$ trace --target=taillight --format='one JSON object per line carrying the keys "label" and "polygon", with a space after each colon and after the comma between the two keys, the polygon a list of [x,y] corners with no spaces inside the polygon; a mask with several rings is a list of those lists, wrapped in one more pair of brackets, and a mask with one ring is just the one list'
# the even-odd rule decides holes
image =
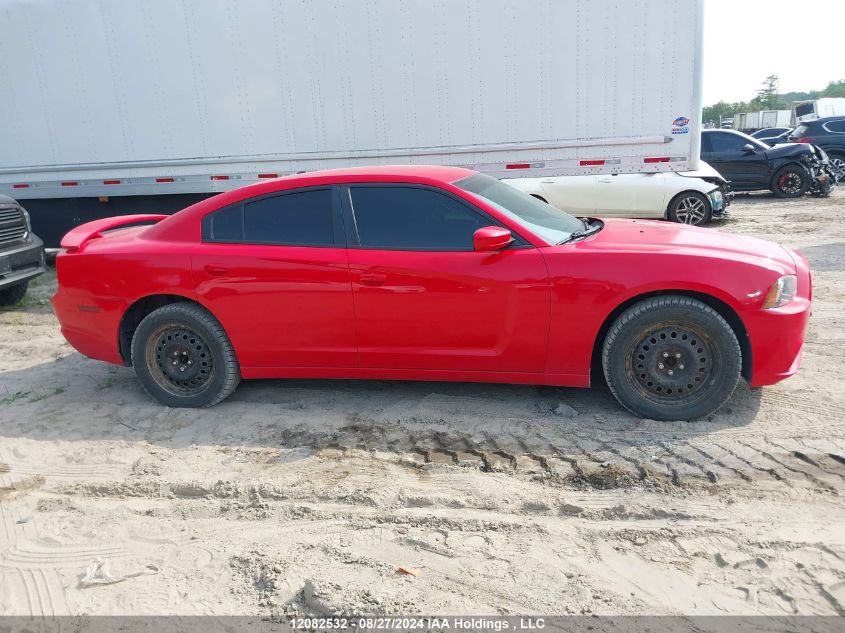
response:
{"label": "taillight", "polygon": [[793,142],[800,143],[812,143],[813,141],[813,137],[808,137],[804,136],[806,137],[800,137],[796,139],[789,139]]}

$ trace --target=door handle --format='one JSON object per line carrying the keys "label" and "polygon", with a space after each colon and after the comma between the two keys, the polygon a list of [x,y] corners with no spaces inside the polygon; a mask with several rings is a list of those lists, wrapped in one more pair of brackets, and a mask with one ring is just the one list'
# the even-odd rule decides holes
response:
{"label": "door handle", "polygon": [[555,184],[555,181],[551,179],[545,179],[541,181],[544,184]]}
{"label": "door handle", "polygon": [[387,278],[386,274],[369,273],[367,274],[362,274],[359,279],[361,285],[369,287],[378,287],[383,286]]}
{"label": "door handle", "polygon": [[212,276],[226,276],[229,272],[229,268],[217,265],[205,265],[204,269],[206,273]]}

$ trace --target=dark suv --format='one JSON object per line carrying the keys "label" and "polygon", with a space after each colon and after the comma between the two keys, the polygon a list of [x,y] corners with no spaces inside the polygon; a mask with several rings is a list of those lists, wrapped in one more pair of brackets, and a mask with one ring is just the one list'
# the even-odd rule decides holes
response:
{"label": "dark suv", "polygon": [[745,134],[731,130],[714,130],[708,129],[701,132],[701,158],[719,172],[730,184],[734,191],[770,190],[778,197],[799,197],[808,192],[818,196],[830,194],[832,179],[828,156],[824,152],[810,144],[781,144],[771,147]]}
{"label": "dark suv", "polygon": [[19,203],[9,197],[0,195],[0,306],[9,306],[18,302],[24,297],[30,280],[45,272],[46,268],[44,247],[42,241],[32,233],[29,216]]}
{"label": "dark suv", "polygon": [[826,117],[800,123],[796,129],[789,136],[787,141],[795,143],[810,143],[823,149],[828,154],[832,168],[838,182],[845,181],[845,117],[840,116],[836,117]]}

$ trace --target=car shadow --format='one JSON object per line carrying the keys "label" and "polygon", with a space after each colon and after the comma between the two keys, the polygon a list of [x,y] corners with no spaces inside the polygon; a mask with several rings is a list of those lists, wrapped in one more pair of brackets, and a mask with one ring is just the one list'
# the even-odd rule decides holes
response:
{"label": "car shadow", "polygon": [[73,354],[56,360],[0,373],[0,436],[55,442],[97,441],[144,442],[172,449],[201,445],[307,450],[348,449],[405,454],[422,454],[433,449],[447,454],[496,452],[512,456],[529,454],[541,457],[585,454],[597,451],[617,452],[632,447],[684,443],[695,437],[751,424],[760,409],[760,392],[741,384],[726,406],[704,420],[667,422],[640,419],[622,410],[605,385],[584,389],[493,384],[354,380],[245,380],[229,399],[208,409],[172,409],[158,404],[142,390],[131,369],[111,366]]}

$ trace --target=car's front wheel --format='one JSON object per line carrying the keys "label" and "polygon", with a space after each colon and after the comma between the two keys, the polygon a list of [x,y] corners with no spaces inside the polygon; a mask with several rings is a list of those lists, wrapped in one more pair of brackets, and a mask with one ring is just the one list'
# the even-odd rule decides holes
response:
{"label": "car's front wheel", "polygon": [[675,222],[698,226],[703,225],[709,222],[711,218],[712,212],[709,202],[705,196],[700,193],[692,191],[688,191],[678,195],[670,202],[667,215],[669,219]]}
{"label": "car's front wheel", "polygon": [[782,198],[797,198],[803,196],[809,188],[810,182],[809,175],[803,167],[796,165],[787,165],[776,172],[773,178],[771,189],[776,196]]}
{"label": "car's front wheel", "polygon": [[618,316],[609,329],[602,348],[602,363],[605,377],[613,394],[624,407],[638,416],[660,420],[690,420],[705,416],[715,411],[725,403],[734,391],[740,377],[742,361],[741,351],[734,331],[724,318],[709,306],[693,298],[673,295],[649,298],[633,305]]}
{"label": "car's front wheel", "polygon": [[222,326],[207,310],[196,304],[183,302],[164,306],[148,314],[137,327],[132,340],[132,365],[141,384],[149,393],[165,405],[172,407],[198,407],[211,406],[223,400],[232,393],[240,381],[240,370],[232,345]]}

